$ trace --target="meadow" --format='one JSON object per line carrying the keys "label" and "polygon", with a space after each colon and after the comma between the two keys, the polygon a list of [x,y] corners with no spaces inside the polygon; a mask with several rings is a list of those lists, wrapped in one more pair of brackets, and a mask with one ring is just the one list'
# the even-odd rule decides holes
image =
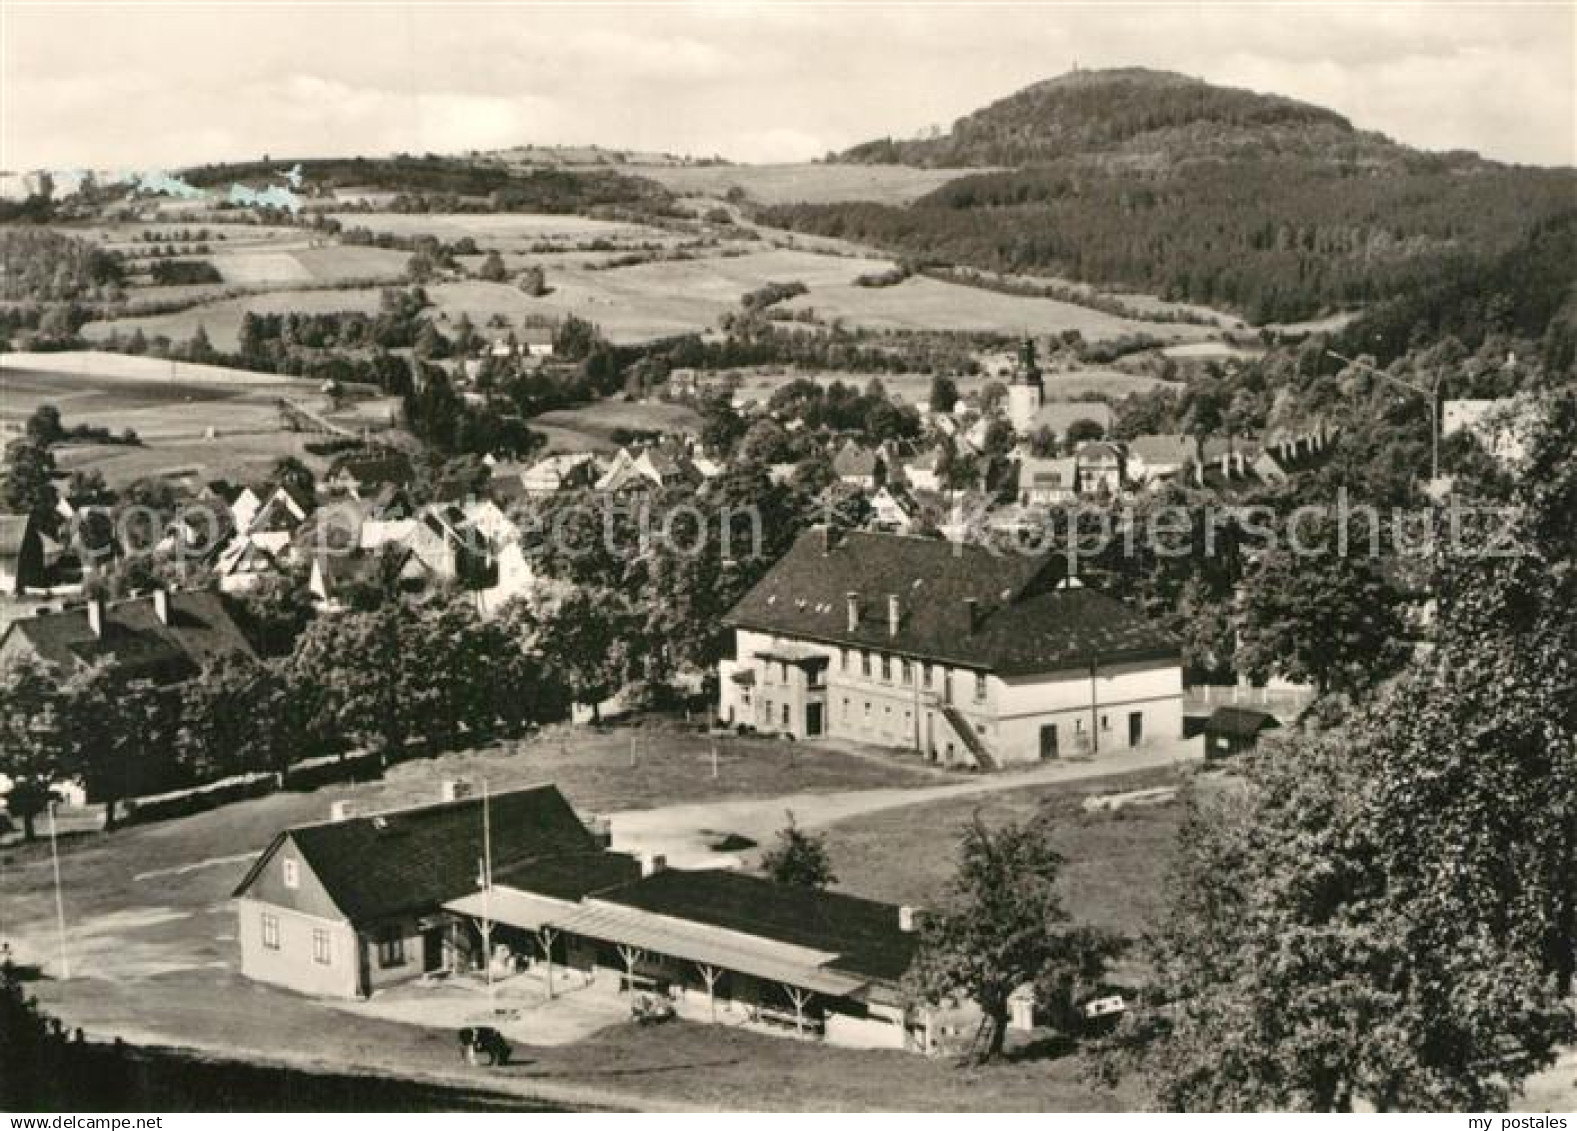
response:
{"label": "meadow", "polygon": [[807,163],[746,166],[651,166],[633,170],[639,175],[662,185],[673,193],[685,196],[723,197],[737,186],[751,202],[768,205],[794,203],[830,203],[861,201],[903,205],[962,175],[957,169],[929,169],[892,165],[831,165]]}
{"label": "meadow", "polygon": [[[46,354],[13,354],[0,356],[0,430],[10,434],[42,403],[58,406],[68,427],[80,423],[136,431],[143,445],[65,444],[54,449],[58,466],[64,471],[99,470],[113,488],[150,475],[196,474],[205,478],[249,476],[282,455],[293,455],[321,471],[327,462],[305,451],[308,434],[285,430],[277,405],[280,396],[323,407],[316,382],[217,367],[114,354],[78,351]],[[353,402],[333,418],[349,427],[387,428],[392,405],[384,398]]]}

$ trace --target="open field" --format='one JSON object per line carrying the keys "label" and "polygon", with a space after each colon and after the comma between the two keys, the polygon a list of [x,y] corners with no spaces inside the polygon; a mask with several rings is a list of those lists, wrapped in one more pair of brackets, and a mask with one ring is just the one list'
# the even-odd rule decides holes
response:
{"label": "open field", "polygon": [[397,282],[404,279],[410,253],[397,250],[336,244],[321,246],[304,244],[300,247],[258,250],[225,248],[208,257],[229,284],[286,286],[313,283],[370,280]]}
{"label": "open field", "polygon": [[[927,278],[914,278],[884,289],[854,286],[857,277],[890,269],[888,258],[832,241],[813,251],[806,239],[773,232],[772,241],[804,246],[774,246],[732,241],[698,252],[692,257],[608,268],[608,254],[570,250],[594,239],[607,240],[613,250],[649,242],[668,247],[683,241],[675,234],[641,225],[562,215],[346,213],[340,219],[404,235],[431,234],[450,240],[469,236],[504,253],[511,270],[530,262],[545,266],[550,293],[531,299],[512,284],[472,280],[437,282],[427,287],[442,320],[456,320],[463,312],[479,325],[500,314],[515,324],[527,315],[561,318],[572,314],[598,324],[615,343],[628,344],[715,328],[723,314],[737,309],[742,296],[770,282],[803,282],[810,292],[782,305],[787,309],[813,309],[820,320],[873,330],[942,330],[1050,334],[1076,329],[1092,341],[1145,331],[1167,342],[1193,342],[1211,335],[1210,328],[1118,317],[1052,299],[1008,295]],[[300,230],[269,231],[254,239],[215,244],[210,257],[230,285],[280,288],[238,297],[219,297],[176,313],[128,317],[86,324],[82,333],[92,341],[135,329],[184,341],[202,325],[217,349],[234,350],[244,313],[376,311],[380,300],[379,284],[400,280],[408,257],[404,252],[337,245]],[[176,297],[173,288],[136,287],[132,297]],[[374,285],[339,289],[302,289],[314,284],[363,281]],[[558,258],[533,253],[543,243],[565,249]],[[211,284],[185,291],[202,297],[221,285]]]}
{"label": "open field", "polygon": [[1010,295],[916,276],[889,287],[825,286],[781,304],[787,309],[813,308],[822,320],[841,319],[849,326],[875,330],[946,330],[1045,335],[1076,329],[1088,340],[1099,340],[1143,332],[1167,341],[1193,341],[1212,334],[1211,328],[1186,324],[1155,323],[1110,315],[1082,306],[1045,298]]}
{"label": "open field", "polygon": [[471,237],[483,248],[503,251],[522,250],[541,242],[570,244],[597,239],[624,242],[672,239],[671,234],[659,228],[621,221],[611,221],[570,214],[490,213],[353,213],[331,213],[345,228],[364,227],[374,232],[408,237],[430,235],[446,242],[453,242],[463,237]]}
{"label": "open field", "polygon": [[[795,203],[834,203],[850,201],[868,201],[887,204],[905,204],[964,174],[953,169],[928,169],[891,165],[834,165],[804,164],[741,166],[657,166],[632,169],[632,173],[656,182],[678,195],[724,197],[731,188],[740,187],[752,202],[768,205]],[[968,173],[983,172],[972,168]]]}
{"label": "open field", "polygon": [[382,292],[376,288],[359,289],[284,290],[220,300],[172,313],[90,322],[82,327],[82,336],[91,341],[105,341],[114,331],[127,336],[140,327],[148,338],[160,333],[177,342],[189,339],[201,324],[215,348],[226,352],[237,349],[241,323],[246,313],[326,313],[343,311],[378,312]]}
{"label": "open field", "polygon": [[870,814],[836,823],[825,829],[839,885],[888,902],[934,907],[941,900],[956,863],[956,849],[965,829],[977,814],[988,825],[1024,820],[1044,811],[1053,819],[1057,845],[1067,859],[1061,883],[1066,907],[1075,917],[1135,936],[1161,907],[1165,876],[1182,813],[1180,803],[1125,808],[1114,813],[1083,814],[1079,805],[1087,796],[1177,784],[1193,776],[1190,771],[1168,768],[942,801]]}
{"label": "open field", "polygon": [[544,413],[529,422],[533,429],[543,432],[549,439],[548,451],[610,450],[618,446],[611,436],[617,430],[697,433],[700,422],[697,412],[687,406],[660,402],[627,402],[613,398],[594,404]]}
{"label": "open field", "polygon": [[[321,471],[326,462],[304,450],[310,435],[284,430],[276,401],[282,396],[326,408],[314,382],[251,372],[115,354],[78,351],[66,353],[4,355],[0,368],[0,430],[14,429],[42,403],[58,406],[67,426],[84,423],[137,432],[144,446],[68,444],[55,448],[56,462],[63,471],[99,469],[112,487],[145,476],[196,471],[206,477],[232,477],[288,453]],[[353,402],[332,418],[348,426],[387,427],[391,404],[384,398]]]}

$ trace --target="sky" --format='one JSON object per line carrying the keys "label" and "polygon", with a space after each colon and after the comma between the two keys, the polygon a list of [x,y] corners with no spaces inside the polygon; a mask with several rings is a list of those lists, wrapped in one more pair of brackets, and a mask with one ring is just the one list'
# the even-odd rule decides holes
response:
{"label": "sky", "polygon": [[74,3],[0,0],[0,169],[175,167],[219,159],[465,151],[525,144],[588,144],[762,162],[799,162],[878,136],[914,136],[1032,83],[1073,69],[1138,65],[1187,73],[1215,83],[1284,94],[1334,109],[1361,126],[1426,149],[1471,149],[1504,161],[1577,166],[1577,0],[1540,3],[1025,3],[444,3]]}

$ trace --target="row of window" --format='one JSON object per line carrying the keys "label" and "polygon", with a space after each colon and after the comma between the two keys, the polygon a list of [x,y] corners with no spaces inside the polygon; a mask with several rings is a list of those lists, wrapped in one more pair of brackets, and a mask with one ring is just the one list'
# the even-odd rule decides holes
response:
{"label": "row of window", "polygon": [[[333,965],[332,935],[327,929],[313,928],[313,958],[316,963],[323,965]],[[281,950],[280,922],[277,915],[265,912],[261,916],[262,944],[266,949]]]}
{"label": "row of window", "polygon": [[[907,687],[915,677],[914,665],[909,659],[865,650],[858,650],[859,674],[866,679],[877,678],[874,673],[879,671],[880,681],[892,683],[896,671],[896,682]],[[977,671],[974,675],[974,700],[982,703],[987,698],[987,675]],[[842,647],[839,651],[839,669],[846,675],[854,672],[854,650]],[[919,686],[929,689],[933,684],[933,664],[923,661],[919,666]],[[934,681],[943,687],[948,676],[948,668],[938,666]]]}
{"label": "row of window", "polygon": [[[406,962],[405,939],[397,935],[382,939],[377,944],[379,967],[388,968],[402,966]],[[323,928],[313,928],[313,958],[316,963],[327,966],[333,964],[332,933]],[[277,915],[265,912],[261,916],[262,941],[264,948],[272,950],[281,950],[280,922]]]}

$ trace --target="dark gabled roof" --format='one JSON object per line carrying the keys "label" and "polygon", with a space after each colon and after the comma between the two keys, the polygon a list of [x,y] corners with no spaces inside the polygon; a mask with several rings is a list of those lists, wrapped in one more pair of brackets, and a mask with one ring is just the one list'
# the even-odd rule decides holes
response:
{"label": "dark gabled roof", "polygon": [[1253,738],[1263,730],[1279,728],[1281,724],[1275,716],[1269,713],[1247,708],[1224,706],[1217,708],[1208,719],[1206,729],[1210,733],[1242,738]]}
{"label": "dark gabled roof", "polygon": [[838,955],[829,965],[845,972],[894,983],[903,976],[914,956],[916,935],[900,930],[898,906],[839,893],[779,884],[764,878],[730,871],[666,869],[598,897],[607,902]]}
{"label": "dark gabled roof", "polygon": [[[402,913],[423,911],[477,890],[479,863],[484,855],[482,798],[475,798],[294,828],[280,833],[232,894],[243,896],[267,860],[287,838],[292,841],[335,905],[352,922],[363,922]],[[555,786],[545,785],[494,795],[488,803],[494,880],[532,860],[564,854],[581,855],[597,850],[593,837]]]}
{"label": "dark gabled roof", "polygon": [[108,660],[131,677],[166,682],[187,678],[221,656],[254,656],[243,632],[226,609],[219,594],[205,589],[169,592],[169,625],[159,621],[152,596],[109,602],[104,607],[102,636],[93,634],[86,605],[15,621],[6,630],[5,636],[16,633],[25,638],[42,660],[67,670]]}
{"label": "dark gabled roof", "polygon": [[879,461],[879,453],[875,450],[864,447],[851,439],[846,442],[833,459],[832,466],[834,473],[841,477],[848,476],[868,477],[874,475]]}
{"label": "dark gabled roof", "polygon": [[494,865],[494,883],[541,896],[573,901],[628,884],[640,878],[641,868],[639,860],[631,855],[601,849],[533,859],[502,869]]}
{"label": "dark gabled roof", "polygon": [[[1104,662],[1175,656],[1179,651],[1176,639],[1118,601],[1085,587],[1056,587],[1063,572],[1062,559],[1052,556],[1032,557],[971,544],[866,532],[847,533],[827,548],[823,529],[809,530],[725,618],[727,625],[854,647],[868,647],[1007,674],[1028,674]],[[854,630],[848,628],[846,594],[857,592],[862,613]],[[889,633],[888,595],[899,597],[900,621],[896,636]],[[965,601],[976,600],[976,622],[971,626]]]}
{"label": "dark gabled roof", "polygon": [[409,458],[400,452],[389,455],[347,459],[340,462],[328,478],[333,479],[343,475],[351,477],[364,487],[371,485],[408,485],[414,479],[414,472]]}

